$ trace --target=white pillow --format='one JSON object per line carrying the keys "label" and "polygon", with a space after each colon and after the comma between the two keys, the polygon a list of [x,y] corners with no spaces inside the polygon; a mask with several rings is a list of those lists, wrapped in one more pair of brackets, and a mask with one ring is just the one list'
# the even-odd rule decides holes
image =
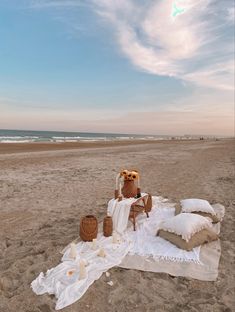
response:
{"label": "white pillow", "polygon": [[212,227],[212,223],[206,218],[202,216],[196,214],[186,213],[181,213],[167,220],[162,221],[159,226],[158,230],[162,230],[170,232],[179,235],[185,240],[188,242],[194,234],[204,229],[207,229]]}
{"label": "white pillow", "polygon": [[185,199],[180,201],[182,207],[181,211],[184,212],[188,213],[193,212],[203,212],[208,213],[212,215],[216,215],[216,214],[213,208],[209,203],[207,200],[199,199]]}

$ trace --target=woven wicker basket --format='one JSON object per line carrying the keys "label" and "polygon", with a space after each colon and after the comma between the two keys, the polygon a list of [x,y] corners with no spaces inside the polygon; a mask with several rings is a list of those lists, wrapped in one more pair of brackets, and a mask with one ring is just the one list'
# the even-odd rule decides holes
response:
{"label": "woven wicker basket", "polygon": [[113,224],[112,217],[110,216],[106,216],[103,221],[103,233],[105,237],[108,237],[112,235],[113,229]]}
{"label": "woven wicker basket", "polygon": [[80,236],[83,241],[91,241],[96,238],[97,238],[98,230],[98,222],[95,216],[91,215],[86,215],[88,216],[83,217],[80,222]]}

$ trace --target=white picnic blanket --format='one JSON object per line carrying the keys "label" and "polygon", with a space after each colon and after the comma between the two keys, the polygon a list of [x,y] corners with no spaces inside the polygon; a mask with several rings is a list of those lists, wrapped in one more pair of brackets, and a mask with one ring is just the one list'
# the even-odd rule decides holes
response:
{"label": "white picnic blanket", "polygon": [[[92,243],[79,242],[76,246],[77,255],[75,260],[69,257],[70,249],[66,251],[62,258],[62,263],[56,267],[47,271],[45,275],[42,273],[32,282],[31,286],[34,292],[39,295],[44,293],[55,294],[57,299],[56,310],[62,309],[76,301],[83,295],[92,283],[96,280],[106,271],[112,267],[120,264],[127,254],[147,257],[151,256],[156,261],[164,259],[179,262],[191,262],[200,263],[199,254],[200,256],[200,247],[195,248],[189,252],[180,249],[163,239],[156,237],[156,232],[159,222],[174,215],[174,206],[160,197],[153,197],[153,208],[148,219],[144,213],[137,218],[137,231],[134,233],[132,223],[120,237],[120,242],[114,244],[111,237],[106,238],[100,233],[97,239],[97,246],[96,250],[92,250]],[[87,262],[86,271],[87,275],[85,279],[79,280],[79,266],[78,264],[80,259]],[[104,249],[106,256],[103,258],[98,255],[100,248]],[[72,275],[67,274],[69,271],[73,271]]]}
{"label": "white picnic blanket", "polygon": [[137,231],[133,231],[132,227],[129,227],[126,234],[131,242],[132,242],[129,253],[131,255],[137,255],[145,257],[152,257],[156,260],[167,260],[179,262],[192,262],[200,264],[200,246],[195,248],[191,251],[186,251],[179,248],[162,238],[156,235],[157,230],[160,222],[166,219],[173,217],[175,213],[175,208],[171,208],[167,207],[158,208],[157,209],[155,205],[152,210],[149,214],[149,218],[146,218],[145,215],[140,215],[138,219],[138,226]]}
{"label": "white picnic blanket", "polygon": [[[190,261],[182,261],[184,262],[168,260],[159,258],[158,262],[157,260],[151,256],[147,257],[136,254],[130,254],[130,252],[126,255],[119,267],[128,269],[132,269],[153,272],[166,273],[175,276],[181,276],[195,279],[203,281],[216,281],[218,276],[218,272],[219,264],[221,253],[221,247],[220,240],[219,240],[203,245],[200,249],[200,264]],[[212,205],[217,215],[221,221],[213,225],[213,229],[218,235],[220,232],[221,222],[223,220],[225,213],[225,207],[218,203],[213,205]]]}

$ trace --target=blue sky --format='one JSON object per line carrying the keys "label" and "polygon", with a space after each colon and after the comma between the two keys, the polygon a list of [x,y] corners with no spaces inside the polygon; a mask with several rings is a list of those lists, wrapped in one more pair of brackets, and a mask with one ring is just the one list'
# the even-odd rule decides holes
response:
{"label": "blue sky", "polygon": [[[0,128],[46,130],[88,131],[132,133],[175,134],[213,134],[232,135],[234,110],[233,75],[233,39],[234,10],[232,1],[195,0],[158,0],[154,1],[108,0],[60,0],[14,1],[0,0]],[[183,8],[182,13],[174,15],[173,7]]]}

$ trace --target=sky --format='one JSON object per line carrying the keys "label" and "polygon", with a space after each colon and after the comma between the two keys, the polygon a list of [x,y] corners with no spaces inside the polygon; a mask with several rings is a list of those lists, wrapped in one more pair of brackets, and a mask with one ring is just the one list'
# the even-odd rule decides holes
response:
{"label": "sky", "polygon": [[190,134],[221,135],[229,136],[234,135],[234,0],[77,0],[0,0],[0,129],[49,130],[95,132],[179,135]]}

